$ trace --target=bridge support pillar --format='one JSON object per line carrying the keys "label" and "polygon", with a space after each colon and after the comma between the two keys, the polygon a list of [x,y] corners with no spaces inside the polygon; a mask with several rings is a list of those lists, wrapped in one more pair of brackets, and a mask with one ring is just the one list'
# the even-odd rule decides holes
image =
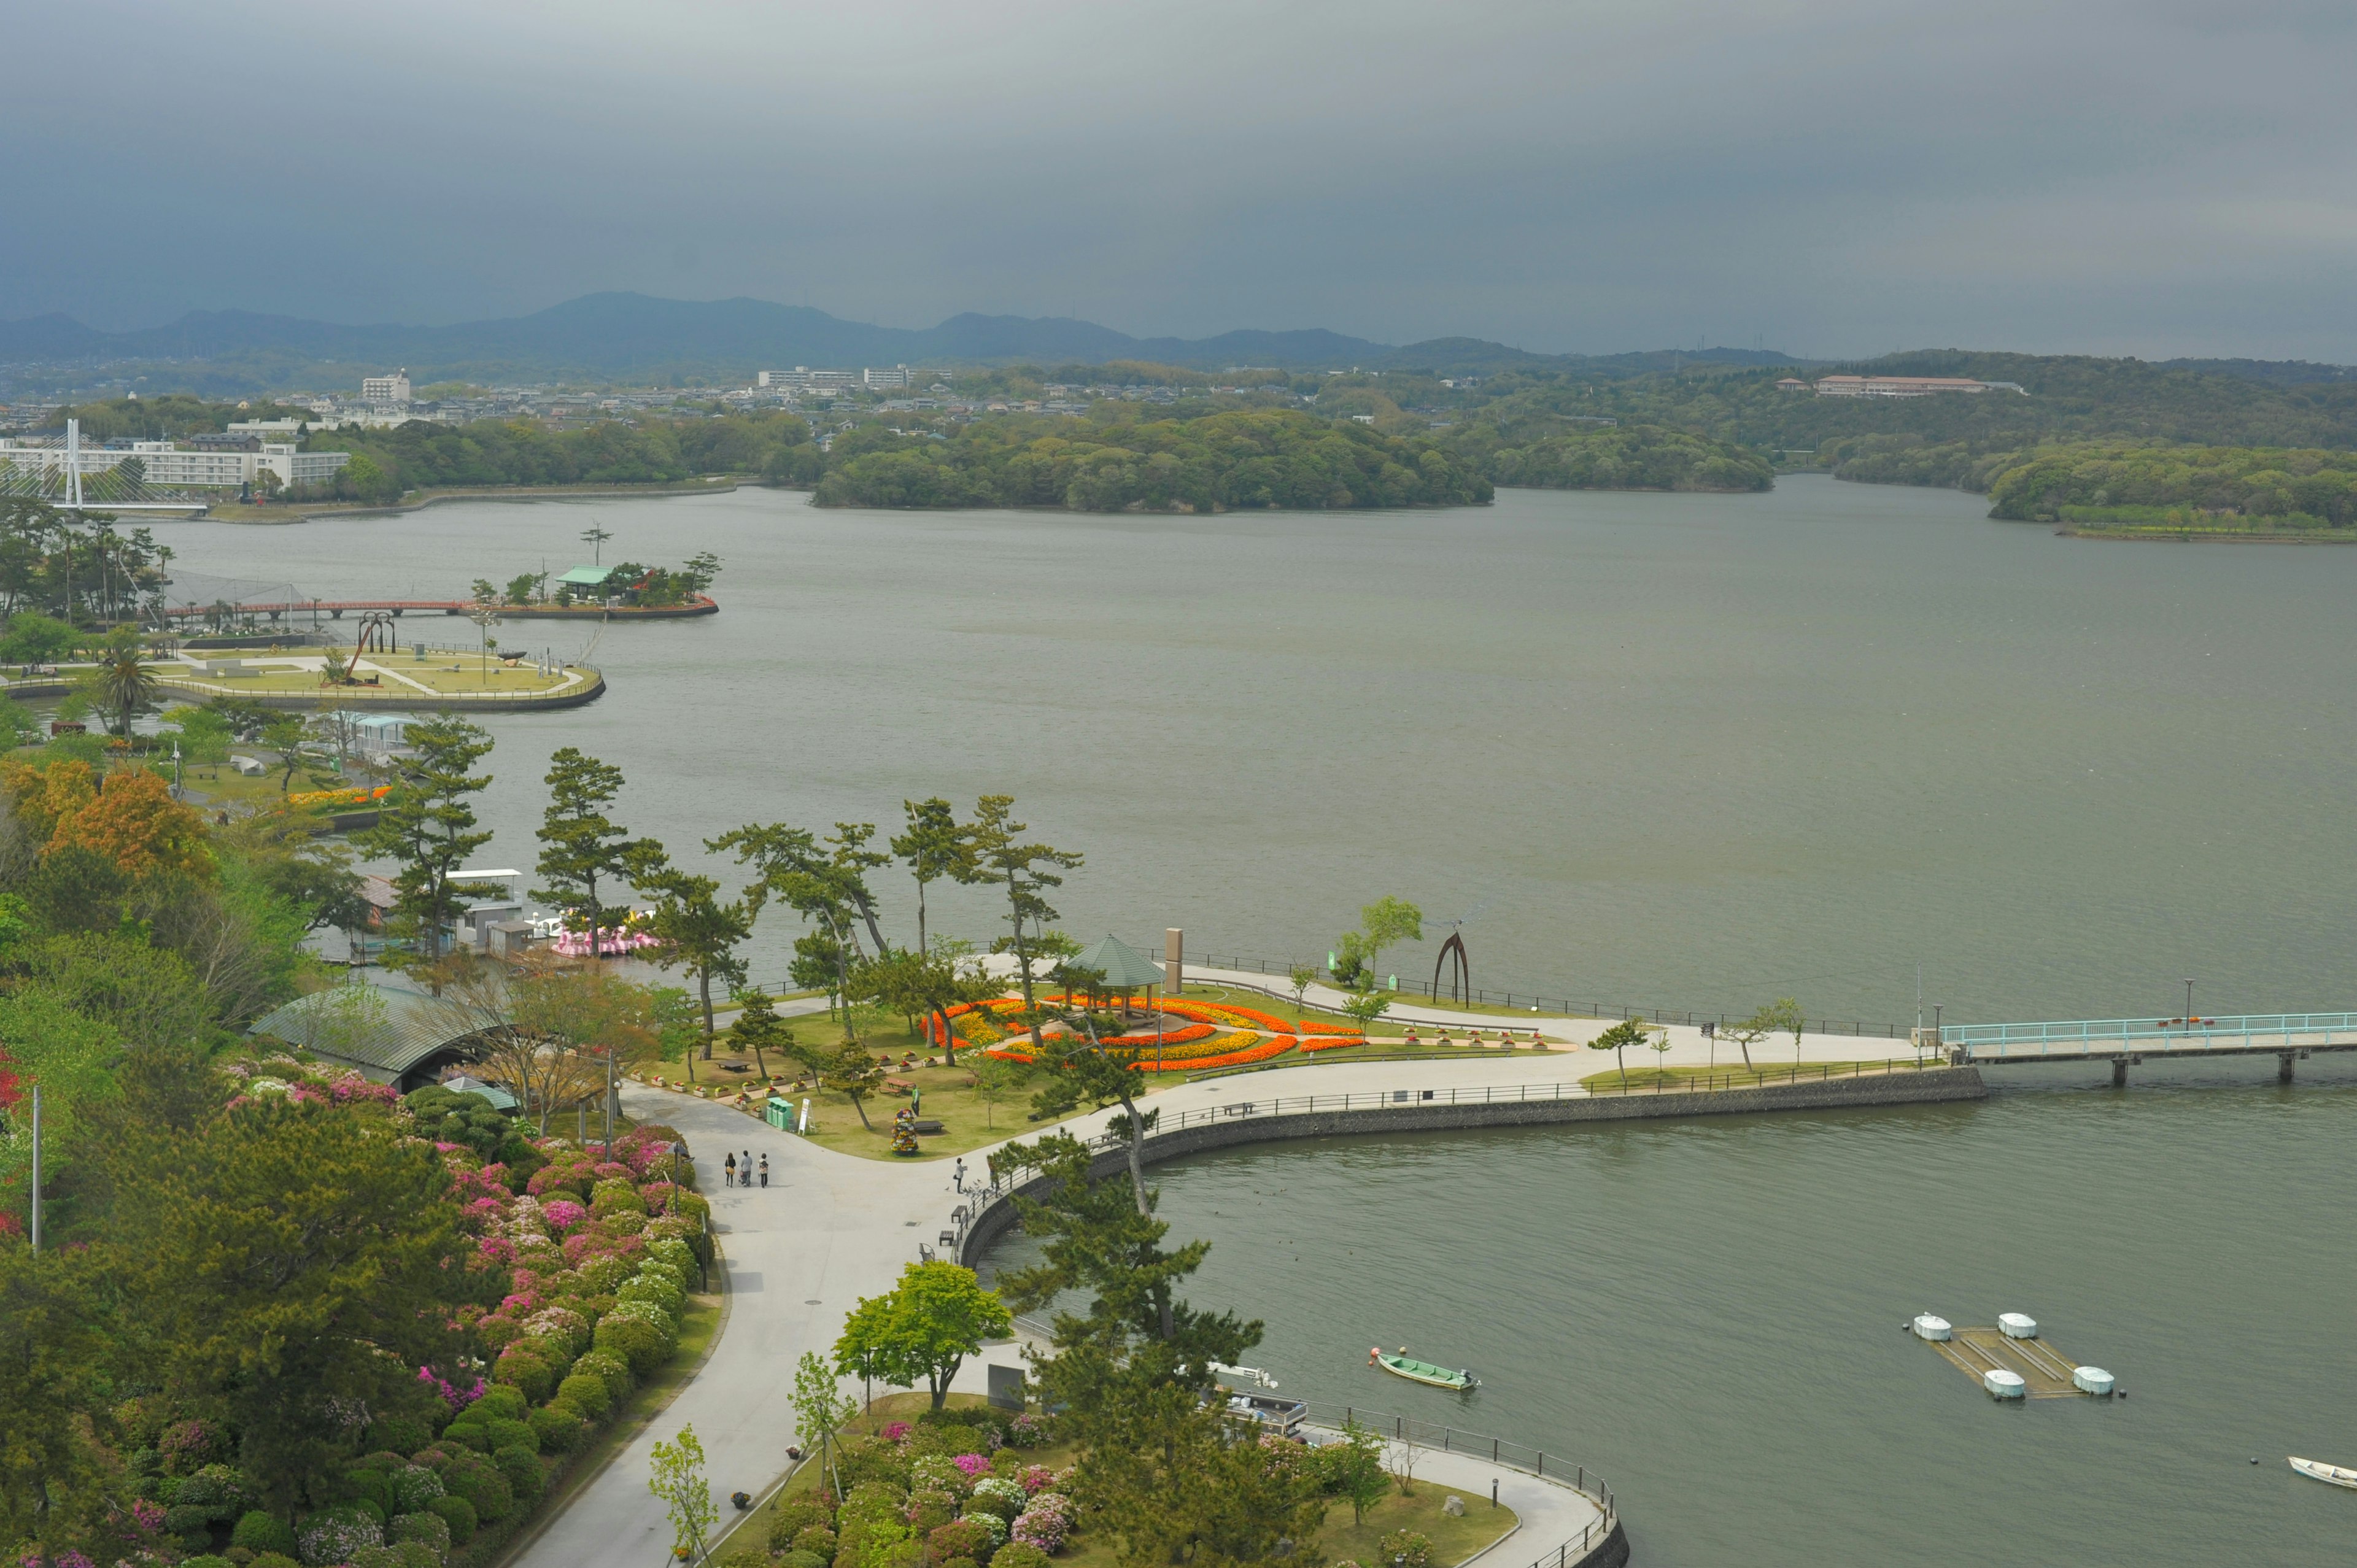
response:
{"label": "bridge support pillar", "polygon": [[2126,1057],[2113,1058],[2112,1065],[2112,1083],[2114,1087],[2126,1087],[2127,1083],[2127,1071],[2129,1064]]}
{"label": "bridge support pillar", "polygon": [[2294,1082],[2294,1064],[2297,1053],[2290,1051],[2278,1052],[2278,1081],[2287,1084]]}

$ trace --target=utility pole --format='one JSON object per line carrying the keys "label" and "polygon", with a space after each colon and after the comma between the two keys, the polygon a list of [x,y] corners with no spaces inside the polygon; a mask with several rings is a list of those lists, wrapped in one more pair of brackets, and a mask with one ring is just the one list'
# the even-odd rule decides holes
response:
{"label": "utility pole", "polygon": [[2195,983],[2192,978],[2189,977],[2183,981],[2186,990],[2185,1020],[2189,1032],[2192,1026],[2193,1012],[2191,1004],[2192,991]]}

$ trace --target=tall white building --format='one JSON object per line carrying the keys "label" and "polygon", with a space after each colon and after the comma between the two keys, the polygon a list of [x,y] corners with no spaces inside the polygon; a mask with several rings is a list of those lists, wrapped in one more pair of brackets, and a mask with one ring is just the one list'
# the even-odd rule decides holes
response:
{"label": "tall white building", "polygon": [[364,377],[361,388],[361,400],[371,403],[405,405],[413,400],[411,385],[404,368],[389,376]]}

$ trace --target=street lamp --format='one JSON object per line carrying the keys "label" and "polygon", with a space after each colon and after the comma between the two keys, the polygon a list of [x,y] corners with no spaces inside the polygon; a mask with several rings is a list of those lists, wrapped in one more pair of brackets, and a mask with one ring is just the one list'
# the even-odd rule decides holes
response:
{"label": "street lamp", "polygon": [[2186,988],[2185,1021],[2189,1031],[2192,1026],[2193,1014],[2191,1004],[2192,991],[2195,982],[2189,976],[2182,981]]}

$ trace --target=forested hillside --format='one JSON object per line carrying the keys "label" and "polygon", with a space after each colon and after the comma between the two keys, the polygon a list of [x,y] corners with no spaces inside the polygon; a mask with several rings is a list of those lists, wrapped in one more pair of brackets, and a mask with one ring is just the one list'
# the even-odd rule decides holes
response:
{"label": "forested hillside", "polygon": [[990,506],[1060,507],[1077,510],[1307,509],[1459,505],[1490,500],[1492,486],[1476,468],[1429,442],[1383,435],[1365,427],[1292,412],[1262,409],[1101,426],[1032,421],[979,422],[947,438],[862,431],[842,440],[814,498],[819,505],[931,508]]}

